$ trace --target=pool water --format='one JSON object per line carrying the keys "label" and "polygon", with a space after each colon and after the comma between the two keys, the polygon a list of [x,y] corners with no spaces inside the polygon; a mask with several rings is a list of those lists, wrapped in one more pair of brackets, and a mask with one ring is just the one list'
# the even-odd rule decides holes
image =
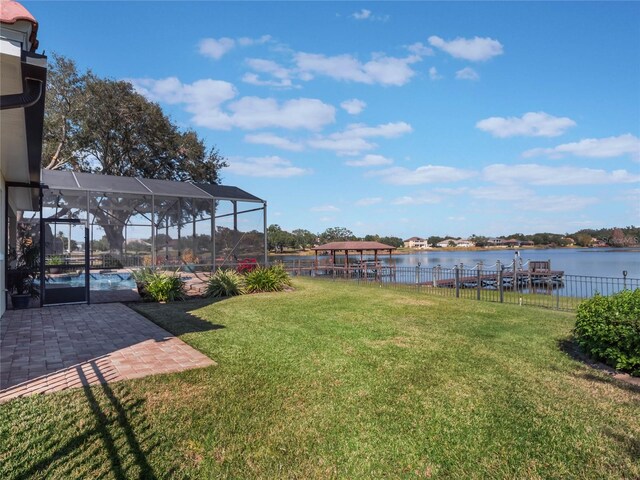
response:
{"label": "pool water", "polygon": [[[99,291],[118,290],[128,290],[136,288],[135,282],[130,273],[92,273],[89,275],[90,289]],[[47,284],[63,284],[67,286],[74,287],[84,286],[85,282],[85,278],[84,274],[79,274],[75,275],[68,275],[49,277],[45,280]]]}

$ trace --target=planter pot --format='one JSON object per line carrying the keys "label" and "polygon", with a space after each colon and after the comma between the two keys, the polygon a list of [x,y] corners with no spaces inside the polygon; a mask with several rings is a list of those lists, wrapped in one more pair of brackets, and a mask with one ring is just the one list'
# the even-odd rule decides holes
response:
{"label": "planter pot", "polygon": [[136,286],[139,294],[142,299],[146,301],[150,298],[150,296],[147,289],[147,285],[144,283],[136,282]]}
{"label": "planter pot", "polygon": [[31,296],[30,294],[15,294],[11,296],[12,305],[14,309],[25,309],[29,307]]}

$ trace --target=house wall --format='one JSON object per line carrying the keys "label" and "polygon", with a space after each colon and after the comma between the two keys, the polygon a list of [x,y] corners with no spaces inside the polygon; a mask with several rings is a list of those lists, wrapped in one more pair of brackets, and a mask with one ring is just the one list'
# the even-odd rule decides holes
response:
{"label": "house wall", "polygon": [[5,267],[6,263],[5,255],[6,249],[6,238],[5,231],[7,223],[7,219],[5,213],[5,181],[0,169],[0,220],[1,218],[0,227],[0,317],[5,312],[6,306],[6,300],[7,296],[5,291],[6,289]]}

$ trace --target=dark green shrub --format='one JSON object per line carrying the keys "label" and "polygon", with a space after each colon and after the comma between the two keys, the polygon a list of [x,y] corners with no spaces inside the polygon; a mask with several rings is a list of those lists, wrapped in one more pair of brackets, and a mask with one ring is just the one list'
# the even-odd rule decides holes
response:
{"label": "dark green shrub", "polygon": [[228,269],[219,269],[208,279],[205,296],[220,297],[226,297],[240,295],[244,293],[245,289],[245,280],[244,276],[234,270]]}
{"label": "dark green shrub", "polygon": [[277,264],[266,268],[264,267],[259,267],[250,272],[245,275],[246,289],[248,293],[281,291],[292,284],[289,276],[282,264]]}
{"label": "dark green shrub", "polygon": [[167,302],[179,300],[183,300],[185,296],[184,289],[184,282],[177,272],[171,274],[164,272],[155,271],[151,269],[144,269],[131,273],[136,283],[140,296],[146,301]]}
{"label": "dark green shrub", "polygon": [[610,296],[604,296],[598,295],[579,304],[577,311],[577,318],[574,333],[577,342],[584,351],[593,357],[604,362],[620,371],[625,371],[640,377],[640,288],[633,291],[626,290]]}

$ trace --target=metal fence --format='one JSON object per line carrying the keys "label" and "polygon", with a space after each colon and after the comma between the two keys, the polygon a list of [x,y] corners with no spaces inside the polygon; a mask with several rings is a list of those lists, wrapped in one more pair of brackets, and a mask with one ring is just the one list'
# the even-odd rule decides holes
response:
{"label": "metal fence", "polygon": [[640,279],[624,277],[617,278],[609,277],[571,275],[560,271],[528,269],[515,269],[511,266],[497,265],[492,268],[484,268],[481,264],[471,268],[462,266],[444,267],[400,267],[371,262],[366,262],[349,265],[339,265],[323,264],[317,266],[311,261],[284,262],[286,270],[293,276],[301,276],[334,281],[346,281],[362,285],[372,285],[400,290],[420,292],[426,294],[493,302],[533,306],[571,311],[583,300],[590,298],[597,294],[610,295],[626,289],[640,288]]}

